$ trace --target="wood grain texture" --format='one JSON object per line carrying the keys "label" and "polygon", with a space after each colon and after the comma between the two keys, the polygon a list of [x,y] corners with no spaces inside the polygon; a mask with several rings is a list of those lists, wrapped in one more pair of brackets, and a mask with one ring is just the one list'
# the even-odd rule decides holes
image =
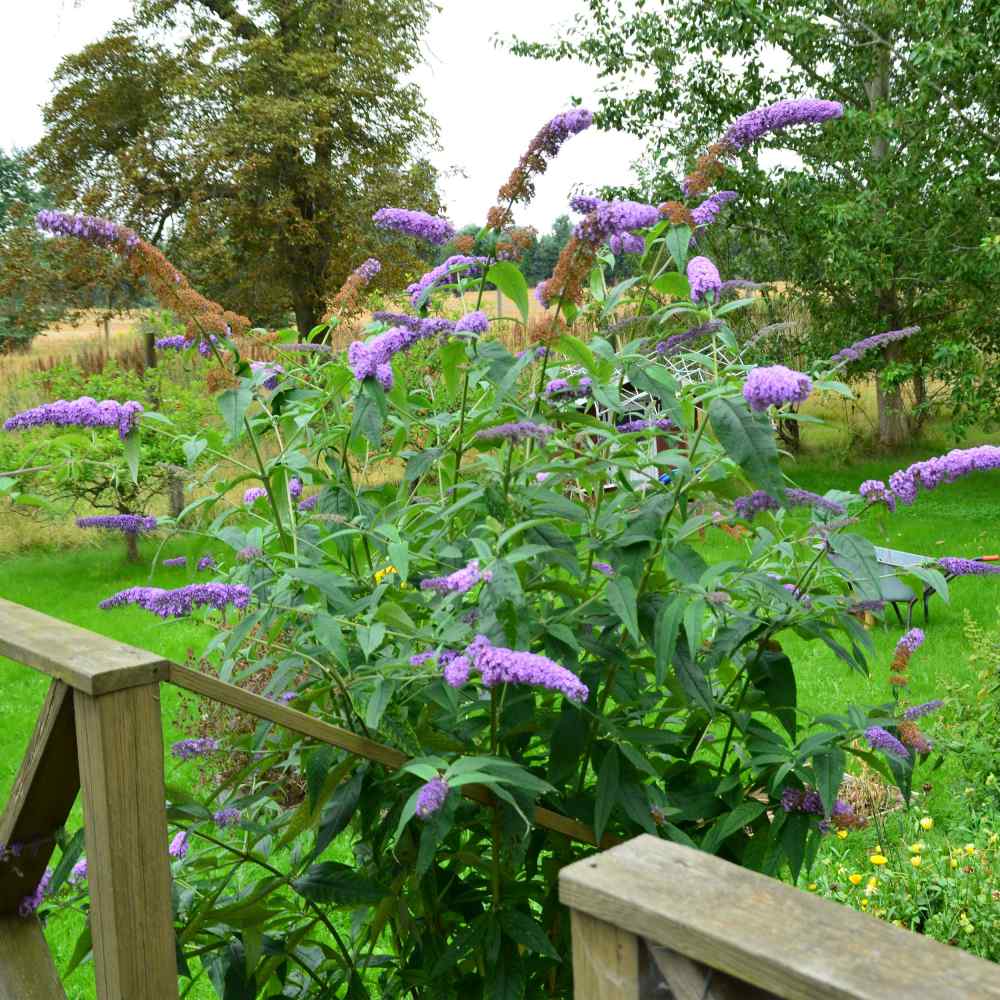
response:
{"label": "wood grain texture", "polygon": [[178,996],[164,786],[162,729],[158,685],[145,685],[95,697],[79,692],[74,693],[85,812],[86,845],[89,868],[93,949],[98,996],[103,1000],[169,1000]]}
{"label": "wood grain texture", "polygon": [[951,1000],[1000,998],[1000,968],[996,965],[701,852],[644,834],[593,858],[574,863],[560,872],[560,898],[564,904],[761,988],[787,1000],[877,1000],[909,996]]}
{"label": "wood grain texture", "polygon": [[52,681],[3,815],[0,819],[0,845],[23,845],[18,857],[0,865],[0,915],[15,915],[22,899],[34,891],[43,875],[53,852],[56,834],[65,824],[80,789],[72,690],[60,681]]}
{"label": "wood grain texture", "polygon": [[0,598],[0,655],[34,668],[87,694],[98,695],[167,678],[169,662],[155,654],[112,640],[22,606]]}
{"label": "wood grain texture", "polygon": [[[687,958],[668,948],[643,941],[641,953],[649,956],[649,960],[658,974],[657,979],[662,984],[659,992],[649,992],[649,1000],[655,997],[669,997],[673,1000],[774,1000],[775,995],[769,991],[758,988],[729,975]],[[642,1000],[647,1000],[647,995],[643,993]]]}
{"label": "wood grain texture", "polygon": [[0,1000],[66,1000],[66,995],[61,984],[39,922],[36,918],[23,919],[16,917],[0,917]]}
{"label": "wood grain texture", "polygon": [[[300,734],[334,746],[397,771],[410,759],[405,753],[266,698],[187,667],[171,664],[168,678],[170,683],[246,713],[282,726]],[[557,832],[581,842],[597,845],[594,830],[584,824],[541,807],[536,807],[533,820],[537,826]],[[461,788],[462,795],[491,807],[497,803],[489,789],[481,785],[466,785]],[[605,834],[601,846],[610,847],[619,842],[615,837]]]}
{"label": "wood grain texture", "polygon": [[639,1000],[639,963],[638,938],[618,927],[574,909],[571,926],[574,990],[575,1000]]}

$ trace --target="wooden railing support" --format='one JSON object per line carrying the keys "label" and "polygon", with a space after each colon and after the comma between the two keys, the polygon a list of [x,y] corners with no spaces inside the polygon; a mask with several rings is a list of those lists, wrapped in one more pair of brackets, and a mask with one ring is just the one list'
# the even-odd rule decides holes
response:
{"label": "wooden railing support", "polygon": [[0,917],[0,1000],[67,1000],[38,919],[34,917],[25,919],[16,915]]}
{"label": "wooden railing support", "polygon": [[707,854],[645,834],[594,857],[567,866],[560,872],[560,898],[572,911],[575,993],[577,1000],[877,1000],[911,996],[945,1000],[1000,999],[1000,966]]}
{"label": "wooden railing support", "polygon": [[175,938],[172,915],[167,823],[165,810],[162,725],[158,684],[145,684],[94,697],[77,690],[75,700],[81,776],[84,795],[85,831],[91,898],[91,924],[98,995],[109,1000],[169,1000],[178,996]]}

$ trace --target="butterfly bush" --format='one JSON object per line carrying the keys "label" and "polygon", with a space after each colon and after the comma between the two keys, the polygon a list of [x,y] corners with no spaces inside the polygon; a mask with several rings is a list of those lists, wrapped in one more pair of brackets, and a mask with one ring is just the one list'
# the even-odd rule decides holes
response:
{"label": "butterfly bush", "polygon": [[74,401],[61,400],[39,406],[17,414],[5,420],[3,429],[9,432],[29,429],[46,425],[61,426],[75,426],[87,428],[116,428],[121,439],[125,439],[136,427],[143,410],[142,404],[136,401],[128,401],[122,404],[109,399],[99,403],[90,397],[82,397]]}
{"label": "butterfly bush", "polygon": [[455,235],[454,227],[445,219],[429,215],[428,213],[397,208],[386,207],[378,210],[373,216],[373,220],[379,228],[392,230],[424,240],[435,245],[442,245]]}
{"label": "butterfly bush", "polygon": [[[488,256],[450,256],[372,314],[360,308],[358,267],[350,273],[351,335],[319,359],[276,344],[292,393],[251,392],[222,325],[206,327],[221,342],[205,342],[224,386],[218,405],[232,434],[229,479],[223,455],[199,485],[215,513],[189,510],[179,522],[217,552],[217,580],[171,589],[132,587],[107,597],[102,608],[138,607],[167,620],[204,614],[210,633],[202,669],[251,684],[281,716],[349,731],[354,754],[270,725],[205,731],[197,719],[172,750],[176,763],[207,775],[196,800],[170,802],[179,948],[189,966],[233,972],[231,941],[266,941],[239,954],[239,972],[266,984],[280,967],[284,992],[403,996],[414,989],[443,1000],[488,1000],[496,983],[517,982],[518,996],[572,997],[569,924],[557,903],[558,870],[606,843],[646,833],[799,878],[803,859],[824,835],[865,824],[838,790],[855,749],[866,746],[881,756],[906,798],[929,754],[936,761],[934,703],[906,707],[907,667],[919,646],[908,632],[889,664],[892,704],[847,706],[835,683],[815,715],[796,698],[799,670],[872,672],[872,640],[855,615],[886,613],[884,595],[866,590],[824,555],[843,550],[879,579],[874,549],[855,524],[964,474],[1000,466],[1000,448],[953,453],[833,498],[792,486],[780,465],[776,429],[792,416],[780,408],[835,384],[835,358],[802,371],[754,365],[753,330],[737,363],[725,353],[754,315],[734,292],[748,285],[689,246],[698,226],[724,227],[732,191],[714,190],[734,152],[778,130],[836,119],[841,106],[808,100],[744,115],[698,163],[684,201],[660,206],[579,194],[571,201],[580,218],[551,278],[535,292],[548,311],[521,312],[531,291],[501,249],[542,171],[594,117],[580,108],[555,116],[538,129],[486,218]],[[400,208],[380,216],[386,228],[437,243],[447,222]],[[506,294],[515,311],[491,321],[482,307],[492,286]],[[615,283],[608,252],[639,252],[628,280]],[[268,503],[264,484],[231,497],[247,481],[287,484],[289,503]],[[754,517],[781,508],[802,508],[802,516]],[[343,925],[326,915],[338,905],[353,911]],[[709,337],[713,352],[686,351]],[[304,944],[321,932],[328,949]]]}

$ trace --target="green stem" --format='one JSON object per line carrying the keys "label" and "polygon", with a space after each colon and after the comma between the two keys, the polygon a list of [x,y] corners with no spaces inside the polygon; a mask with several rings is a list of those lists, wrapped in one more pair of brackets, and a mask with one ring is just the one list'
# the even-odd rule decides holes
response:
{"label": "green stem", "polygon": [[717,773],[719,777],[723,776],[725,763],[731,746],[736,720],[735,716],[740,709],[749,687],[750,683],[749,673],[745,680],[735,706],[730,717],[728,730],[723,746]]}
{"label": "green stem", "polygon": [[248,419],[244,414],[243,422],[249,437],[253,451],[259,467],[261,477],[265,486],[268,500],[275,518],[275,522],[284,547],[287,551],[289,547],[289,540],[282,521],[273,492],[271,480],[266,470],[266,466],[262,457],[254,434]]}

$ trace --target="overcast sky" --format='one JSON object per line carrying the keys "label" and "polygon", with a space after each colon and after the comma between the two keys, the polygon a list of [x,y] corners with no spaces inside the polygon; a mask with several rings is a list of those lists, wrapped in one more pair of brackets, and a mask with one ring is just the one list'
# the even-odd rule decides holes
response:
{"label": "overcast sky", "polygon": [[[424,46],[426,61],[417,74],[432,115],[439,121],[441,149],[433,156],[438,167],[446,174],[441,185],[451,220],[459,225],[484,222],[486,211],[532,136],[543,122],[570,106],[571,96],[592,104],[597,85],[595,74],[585,67],[520,60],[494,44],[494,36],[547,40],[582,6],[581,0],[440,0],[444,10],[433,18]],[[114,20],[130,13],[130,0],[58,0],[35,0],[22,4],[6,0],[0,43],[0,91],[4,95],[0,129],[0,147],[32,146],[42,135],[41,108],[51,94],[51,75],[62,57],[103,36]],[[518,220],[546,231],[556,216],[565,211],[570,193],[577,187],[589,191],[603,184],[620,184],[631,176],[630,165],[641,153],[640,143],[628,135],[591,130],[571,139],[538,185],[533,205],[519,210]]]}

